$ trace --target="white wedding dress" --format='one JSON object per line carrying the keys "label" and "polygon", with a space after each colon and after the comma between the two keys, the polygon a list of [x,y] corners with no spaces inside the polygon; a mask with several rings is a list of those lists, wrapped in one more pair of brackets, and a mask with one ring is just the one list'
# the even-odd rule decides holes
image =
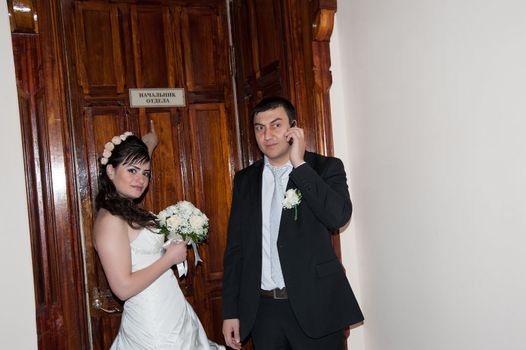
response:
{"label": "white wedding dress", "polygon": [[[212,350],[225,348],[208,340],[204,330],[196,314],[183,295],[173,271],[170,269],[161,276],[143,291],[129,299],[125,302],[119,332],[111,347],[111,350],[136,350],[140,349],[163,350]],[[161,257],[163,253],[163,236],[152,232],[144,228],[131,244],[132,272],[145,268]]]}

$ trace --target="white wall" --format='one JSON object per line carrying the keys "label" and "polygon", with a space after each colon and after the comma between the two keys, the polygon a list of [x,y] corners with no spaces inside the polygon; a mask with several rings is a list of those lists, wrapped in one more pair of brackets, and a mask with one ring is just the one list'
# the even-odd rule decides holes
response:
{"label": "white wall", "polygon": [[334,86],[332,90],[333,118],[336,154],[345,158],[355,207],[352,225],[342,240],[345,258],[366,317],[365,325],[356,331],[350,339],[351,350],[524,350],[526,342],[526,30],[526,2],[519,0],[397,0],[340,0],[332,49]]}
{"label": "white wall", "polygon": [[33,278],[31,261],[29,228],[23,164],[21,136],[13,58],[7,8],[6,1],[0,1],[0,69],[2,80],[0,87],[0,104],[1,108],[0,127],[0,156],[2,187],[0,198],[0,221],[3,226],[1,230],[0,259],[0,277],[2,281],[0,289],[0,348],[5,349],[37,349],[37,342]]}

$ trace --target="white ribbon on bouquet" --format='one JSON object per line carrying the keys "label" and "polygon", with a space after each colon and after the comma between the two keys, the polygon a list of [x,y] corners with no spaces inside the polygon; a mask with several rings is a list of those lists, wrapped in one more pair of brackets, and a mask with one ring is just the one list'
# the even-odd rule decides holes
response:
{"label": "white ribbon on bouquet", "polygon": [[[186,259],[182,262],[176,265],[178,274],[180,278],[181,277],[187,275],[188,271],[188,263]],[[194,242],[190,240],[187,244],[190,245],[191,243],[194,254],[195,260],[195,265],[196,267],[198,263],[203,261],[200,256],[198,251],[197,246]],[[163,248],[167,248],[169,244],[173,242],[178,243],[182,241],[179,239],[170,239],[163,244]]]}

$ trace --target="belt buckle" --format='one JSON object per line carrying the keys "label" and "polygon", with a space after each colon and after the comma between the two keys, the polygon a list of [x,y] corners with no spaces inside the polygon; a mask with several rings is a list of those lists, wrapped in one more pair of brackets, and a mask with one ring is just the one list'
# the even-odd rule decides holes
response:
{"label": "belt buckle", "polygon": [[272,290],[273,294],[273,299],[280,300],[284,300],[288,298],[285,296],[279,296],[278,293],[281,292],[285,292],[280,289],[276,288]]}

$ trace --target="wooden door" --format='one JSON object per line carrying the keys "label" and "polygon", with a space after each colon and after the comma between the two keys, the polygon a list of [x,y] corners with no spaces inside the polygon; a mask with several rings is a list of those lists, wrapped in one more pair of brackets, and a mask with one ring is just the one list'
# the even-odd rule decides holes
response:
{"label": "wooden door", "polygon": [[[244,163],[249,164],[260,157],[249,120],[249,112],[262,98],[274,95],[288,97],[296,107],[298,123],[305,131],[308,150],[328,154],[332,154],[332,143],[330,143],[330,112],[328,102],[330,79],[328,48],[332,22],[336,7],[335,0],[316,1],[312,0],[286,1],[279,0],[233,0],[232,9],[232,18],[233,34],[236,56],[236,81],[238,102],[240,131],[245,142],[241,145]],[[324,43],[323,50],[318,49],[320,40]],[[320,13],[325,21],[319,24]],[[323,33],[323,37],[317,34]]]}
{"label": "wooden door", "polygon": [[[194,268],[191,250],[189,255],[190,269],[188,277],[180,279],[181,288],[199,316],[210,338],[221,343],[221,293],[222,261],[231,196],[231,179],[235,170],[239,165],[235,127],[234,103],[228,61],[228,38],[225,3],[221,1],[158,1],[154,3],[130,1],[73,1],[66,11],[71,9],[70,34],[65,41],[69,44],[72,71],[69,72],[74,116],[75,151],[77,155],[78,183],[84,236],[87,286],[93,345],[93,349],[107,349],[118,331],[122,306],[110,291],[98,258],[92,246],[91,230],[94,218],[94,198],[97,192],[98,159],[105,143],[114,136],[129,130],[139,135],[148,132],[148,121],[153,120],[161,142],[154,153],[152,165],[153,177],[144,205],[149,210],[157,212],[180,200],[190,200],[210,217],[209,240],[199,248],[204,262]],[[168,88],[183,87],[187,106],[175,108],[130,108],[128,96],[128,88]]]}
{"label": "wooden door", "polygon": [[[230,200],[230,182],[235,170],[248,165],[260,156],[253,138],[252,126],[248,122],[248,111],[262,97],[277,93],[289,97],[298,107],[300,121],[308,136],[308,148],[328,155],[332,152],[329,103],[330,69],[329,42],[337,0],[231,0],[237,68],[239,122],[236,121],[227,58],[226,3],[222,0],[7,0],[11,24],[21,115],[35,287],[38,346],[43,350],[107,348],[118,328],[120,303],[111,296],[91,243],[91,228],[94,214],[93,199],[96,192],[97,160],[106,141],[125,130],[144,134],[149,118],[155,121],[162,142],[154,155],[154,177],[144,206],[155,212],[180,199],[190,199],[211,217],[210,241],[201,249],[205,262],[181,282],[186,295],[195,308],[211,338],[221,342],[221,291],[222,259]],[[182,108],[133,109],[129,106],[127,89],[136,87],[184,87],[187,105]],[[101,302],[95,309],[95,299]]]}

